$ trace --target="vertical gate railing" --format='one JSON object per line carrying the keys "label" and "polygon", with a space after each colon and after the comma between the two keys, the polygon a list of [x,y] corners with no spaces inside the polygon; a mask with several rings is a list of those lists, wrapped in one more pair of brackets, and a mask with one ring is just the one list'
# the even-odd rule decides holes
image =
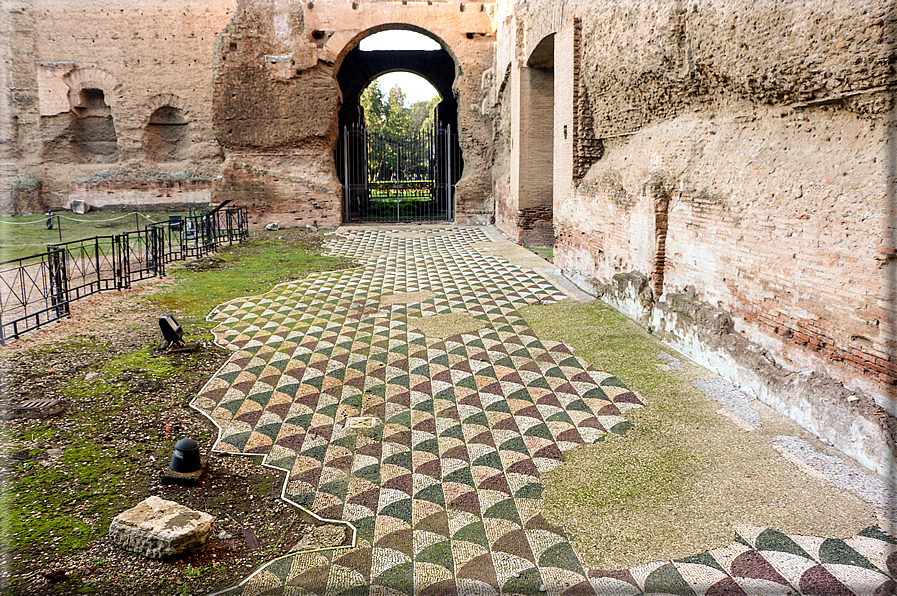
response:
{"label": "vertical gate railing", "polygon": [[0,343],[9,338],[19,338],[19,334],[69,315],[69,304],[66,270],[66,252],[62,249],[49,246],[46,253],[10,260],[0,264]]}
{"label": "vertical gate railing", "polygon": [[223,246],[242,242],[248,238],[248,209],[243,206],[225,208],[212,213],[207,210],[191,212],[188,216],[150,225],[142,229],[111,236],[98,236],[81,240],[48,245],[45,253],[0,262],[0,343],[19,337],[23,333],[69,315],[71,302],[101,291],[129,289],[133,281],[164,276],[166,263],[191,257],[201,257]]}
{"label": "vertical gate railing", "polygon": [[362,125],[343,128],[337,153],[344,186],[344,218],[345,222],[397,222],[450,221],[454,220],[454,186],[460,171],[460,154],[457,138],[448,127],[396,137],[370,133]]}

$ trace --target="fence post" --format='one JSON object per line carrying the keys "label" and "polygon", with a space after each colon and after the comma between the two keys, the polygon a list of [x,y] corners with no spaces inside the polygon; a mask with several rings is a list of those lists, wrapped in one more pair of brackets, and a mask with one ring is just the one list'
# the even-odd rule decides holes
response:
{"label": "fence post", "polygon": [[116,269],[116,286],[118,290],[130,288],[130,245],[128,239],[127,232],[114,236],[114,244],[117,249],[118,262]]}
{"label": "fence post", "polygon": [[153,234],[154,259],[155,265],[155,273],[157,277],[164,277],[165,273],[164,252],[165,252],[163,228],[155,226],[151,227]]}
{"label": "fence post", "polygon": [[56,309],[56,318],[60,318],[69,314],[67,295],[66,273],[65,260],[65,250],[58,247],[48,247],[48,262],[50,269],[49,274],[51,301],[51,305]]}

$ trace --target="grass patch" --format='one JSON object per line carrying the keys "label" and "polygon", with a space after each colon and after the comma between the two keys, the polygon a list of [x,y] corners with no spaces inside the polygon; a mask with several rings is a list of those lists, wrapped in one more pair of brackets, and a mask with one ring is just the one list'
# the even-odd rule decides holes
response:
{"label": "grass patch", "polygon": [[204,333],[206,339],[212,337],[207,332],[216,325],[206,321],[205,317],[217,305],[236,298],[261,294],[279,283],[304,278],[310,273],[352,267],[354,263],[343,258],[322,256],[320,247],[325,238],[324,232],[308,233],[301,229],[280,230],[277,237],[266,231],[252,233],[249,241],[219,250],[215,257],[220,260],[220,267],[192,271],[186,264],[172,265],[168,271],[173,281],[168,287],[148,298],[157,308],[180,315],[182,325],[188,324],[196,327],[199,333]]}
{"label": "grass patch", "polygon": [[186,215],[186,211],[176,211],[152,212],[138,215],[104,212],[96,212],[78,215],[68,211],[57,212],[61,219],[53,218],[53,230],[48,230],[45,225],[46,217],[41,215],[15,216],[0,218],[4,222],[15,223],[0,223],[0,262],[45,252],[47,244],[56,244],[66,242],[101,236],[108,236],[136,230],[149,224],[168,220],[169,215],[176,214]]}
{"label": "grass patch", "polygon": [[[673,511],[693,488],[696,476],[708,463],[704,455],[689,442],[687,437],[708,424],[714,424],[713,412],[694,388],[669,375],[660,374],[655,357],[662,346],[633,322],[598,302],[582,304],[565,301],[556,305],[521,308],[521,313],[540,337],[560,340],[573,347],[576,355],[601,370],[613,374],[641,396],[648,407],[629,411],[627,415],[633,425],[624,436],[608,434],[606,441],[565,453],[568,464],[543,476],[543,504],[547,516],[560,517],[589,539],[592,545],[612,546],[616,563],[624,562],[627,552],[636,552],[643,563],[645,549],[651,550],[652,543],[669,544],[683,541],[683,536],[674,522]],[[630,518],[643,520],[629,528],[623,521]],[[593,525],[604,530],[585,530]]]}
{"label": "grass patch", "polygon": [[[16,553],[16,566],[29,568],[83,549],[106,534],[113,517],[145,497],[157,478],[157,471],[170,457],[178,435],[166,432],[166,421],[179,421],[181,406],[201,384],[202,376],[196,377],[194,358],[155,353],[147,340],[134,342],[133,347],[113,349],[113,342],[98,339],[87,330],[82,334],[20,354],[30,365],[21,369],[20,383],[27,387],[39,382],[33,392],[49,392],[73,404],[63,415],[43,420],[19,420],[8,426],[9,455],[16,453],[19,459],[9,475],[0,510],[0,548]],[[214,325],[203,320],[213,306],[238,297],[262,294],[277,283],[301,278],[313,272],[352,266],[347,260],[320,256],[323,233],[310,234],[302,230],[284,230],[277,236],[259,232],[248,242],[217,252],[220,268],[211,269],[172,267],[169,285],[139,299],[156,310],[175,312],[185,322],[206,333]],[[252,485],[252,495],[260,499],[273,491],[278,478],[263,476]],[[211,443],[212,428],[191,436],[202,444]],[[46,451],[50,444],[63,446],[62,454],[51,458]],[[205,576],[206,569],[192,568],[191,573]],[[79,586],[88,593],[94,588],[88,584]],[[140,389],[147,385],[161,389]]]}
{"label": "grass patch", "polygon": [[538,254],[547,260],[551,261],[553,258],[553,248],[547,248],[531,246],[527,246],[528,249]]}
{"label": "grass patch", "polygon": [[640,395],[646,407],[626,412],[632,426],[624,436],[609,433],[604,441],[565,452],[565,464],[542,476],[544,516],[564,526],[587,566],[604,569],[627,567],[635,564],[684,557],[731,543],[735,524],[745,523],[800,534],[849,536],[875,522],[869,507],[850,496],[840,495],[824,482],[799,473],[771,447],[771,435],[801,432],[782,419],[765,420],[762,428],[752,432],[743,431],[716,413],[720,405],[693,386],[693,380],[713,375],[682,357],[683,371],[673,372],[660,369],[657,354],[672,351],[631,321],[599,302],[583,304],[567,300],[549,305],[524,307],[520,312],[540,338],[564,341],[584,362],[613,375]]}
{"label": "grass patch", "polygon": [[[66,445],[63,453],[53,465],[45,466],[42,462],[43,449],[34,449],[11,477],[9,486],[13,506],[0,510],[0,526],[11,528],[15,551],[37,553],[46,549],[62,555],[78,550],[107,532],[112,519],[129,499],[153,480],[142,468],[141,461],[150,455],[162,457],[173,448],[174,437],[164,440],[158,437],[138,448],[121,449],[116,443],[128,421],[127,410],[135,406],[126,382],[119,379],[125,369],[142,378],[166,378],[185,371],[166,356],[153,356],[148,348],[109,360],[96,371],[97,376],[88,380],[79,375],[66,381],[59,389],[59,395],[74,405],[60,424],[51,419],[10,427],[13,443],[28,444],[50,440]],[[60,342],[42,349],[46,355],[79,350],[102,350],[103,343],[80,335],[69,342]]]}

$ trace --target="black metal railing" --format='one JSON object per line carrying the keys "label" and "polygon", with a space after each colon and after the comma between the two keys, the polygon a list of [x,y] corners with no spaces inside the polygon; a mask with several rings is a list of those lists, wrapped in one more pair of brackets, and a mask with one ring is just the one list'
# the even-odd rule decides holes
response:
{"label": "black metal railing", "polygon": [[110,236],[98,236],[80,240],[48,245],[45,252],[0,263],[0,344],[70,314],[70,303],[101,291],[127,289],[134,281],[164,276],[166,263],[203,256],[224,246],[242,242],[248,238],[248,213],[246,207],[238,206],[213,211],[193,209],[187,216],[173,216],[167,222],[155,223],[141,229]]}
{"label": "black metal railing", "polygon": [[364,126],[344,127],[337,146],[337,163],[343,184],[343,209],[345,222],[429,222],[450,221],[454,220],[454,190],[462,169],[461,156],[457,135],[448,127],[394,137],[370,133]]}

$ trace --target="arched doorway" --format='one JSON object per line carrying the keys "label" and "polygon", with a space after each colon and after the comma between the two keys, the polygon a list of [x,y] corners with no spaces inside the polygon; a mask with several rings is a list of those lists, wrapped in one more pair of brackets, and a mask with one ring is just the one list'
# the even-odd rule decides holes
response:
{"label": "arched doorway", "polygon": [[[454,217],[454,186],[461,177],[463,164],[458,139],[458,108],[453,88],[456,72],[455,60],[441,45],[425,49],[367,49],[359,42],[370,35],[382,34],[383,28],[360,35],[356,46],[345,54],[336,76],[343,100],[339,112],[339,138],[334,155],[337,174],[343,187],[343,222],[374,221],[391,222],[426,221],[452,221]],[[435,107],[431,127],[425,130],[414,130],[402,135],[374,133],[361,104],[362,92],[382,74],[407,71],[423,78],[435,88],[441,99]]]}
{"label": "arched doorway", "polygon": [[521,120],[527,123],[526,133],[520,136],[520,161],[522,165],[519,176],[520,181],[518,210],[525,212],[538,212],[543,209],[552,210],[554,189],[554,66],[555,34],[551,33],[541,40],[531,54],[521,72],[520,95]]}
{"label": "arched doorway", "polygon": [[[357,121],[357,95],[378,73],[400,70],[421,74],[435,85],[445,99],[439,109],[441,120],[449,124],[465,159],[453,165],[451,179],[457,181],[453,195],[453,221],[460,224],[488,224],[493,216],[490,172],[492,141],[490,80],[495,33],[489,10],[466,10],[463,4],[435,2],[310,2],[278,4],[247,2],[237,11],[215,41],[215,71],[212,84],[212,120],[223,157],[221,176],[213,182],[212,197],[215,202],[229,199],[249,205],[253,227],[276,222],[292,225],[335,226],[344,221],[342,168],[338,168],[336,147],[342,127]],[[363,70],[364,57],[352,53],[362,40],[387,29],[421,32],[437,42],[442,52],[425,52],[414,62],[391,51],[392,66],[381,63],[370,70]],[[435,60],[444,51],[445,60]]]}

